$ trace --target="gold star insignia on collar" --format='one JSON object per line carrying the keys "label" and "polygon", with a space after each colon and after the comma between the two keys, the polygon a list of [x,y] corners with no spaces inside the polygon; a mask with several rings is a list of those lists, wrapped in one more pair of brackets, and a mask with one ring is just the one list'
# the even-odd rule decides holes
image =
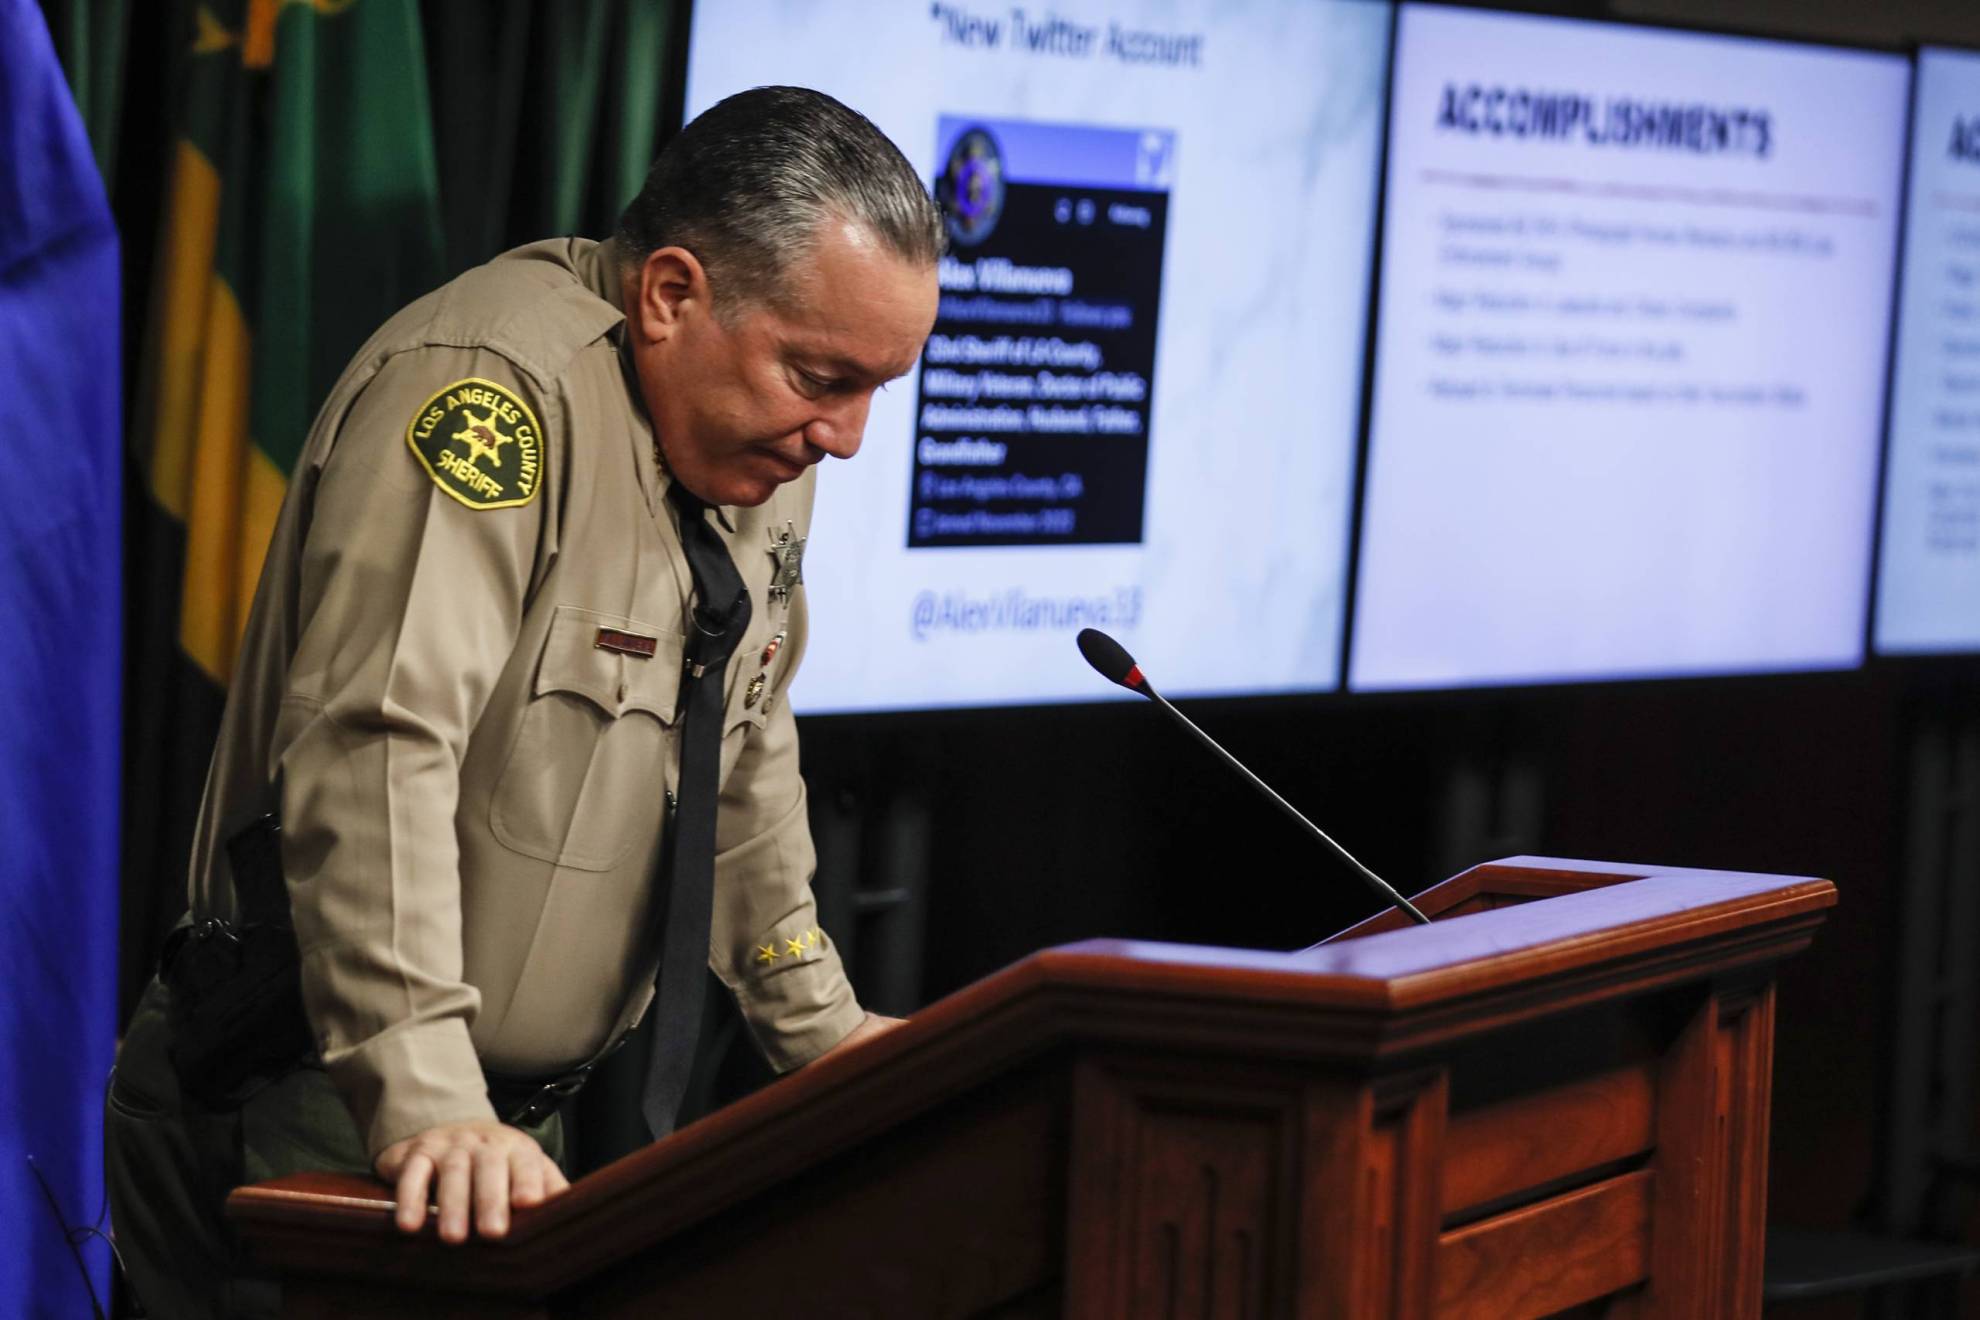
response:
{"label": "gold star insignia on collar", "polygon": [[756,961],[766,964],[775,960],[781,956],[774,945],[758,946],[758,952],[756,956]]}
{"label": "gold star insignia on collar", "polygon": [[802,955],[806,947],[805,941],[799,937],[785,940],[788,953],[793,956]]}

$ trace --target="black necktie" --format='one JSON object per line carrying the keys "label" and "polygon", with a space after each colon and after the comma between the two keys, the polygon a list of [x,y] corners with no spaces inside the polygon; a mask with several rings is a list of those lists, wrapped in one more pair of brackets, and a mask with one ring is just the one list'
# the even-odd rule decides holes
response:
{"label": "black necktie", "polygon": [[681,541],[693,579],[695,600],[688,626],[681,700],[682,724],[678,805],[668,829],[661,892],[655,899],[664,905],[664,936],[656,985],[654,1046],[647,1070],[641,1110],[655,1139],[670,1133],[687,1085],[701,1023],[711,925],[718,790],[726,666],[750,621],[751,603],[727,547],[706,518],[707,505],[675,481],[667,493],[679,516]]}

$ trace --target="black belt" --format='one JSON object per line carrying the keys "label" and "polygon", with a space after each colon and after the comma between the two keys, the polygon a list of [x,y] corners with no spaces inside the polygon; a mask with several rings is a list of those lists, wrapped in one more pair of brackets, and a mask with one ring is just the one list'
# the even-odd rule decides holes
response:
{"label": "black belt", "polygon": [[533,1126],[554,1112],[581,1089],[600,1065],[621,1046],[631,1033],[625,1033],[578,1067],[550,1079],[509,1077],[483,1069],[490,1103],[502,1121],[515,1126]]}

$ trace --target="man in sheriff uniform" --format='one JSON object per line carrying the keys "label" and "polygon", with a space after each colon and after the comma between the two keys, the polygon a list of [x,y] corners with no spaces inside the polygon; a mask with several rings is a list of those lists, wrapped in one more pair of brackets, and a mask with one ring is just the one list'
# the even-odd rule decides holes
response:
{"label": "man in sheriff uniform", "polygon": [[819,93],[764,87],[718,104],[669,145],[610,243],[555,239],[510,252],[408,306],[361,348],[320,411],[271,543],[206,790],[190,874],[194,927],[244,921],[238,838],[274,819],[312,1052],[219,1109],[182,1094],[166,988],[154,981],[126,1037],[112,1090],[108,1126],[114,1220],[135,1289],[156,1316],[261,1313],[266,1284],[244,1283],[220,1206],[232,1185],[303,1169],[370,1170],[396,1184],[400,1227],[418,1229],[433,1198],[443,1240],[506,1233],[511,1208],[561,1190],[555,1108],[537,1105],[502,1123],[498,1079],[567,1076],[623,1035],[652,1002],[660,948],[651,937],[670,832],[686,840],[681,741],[708,589],[694,547],[719,546],[741,584],[727,664],[708,674],[720,741],[705,744],[717,784],[706,958],[772,1065],[785,1071],[885,1026],[858,1006],[808,889],[814,859],[786,689],[806,642],[800,563],[819,460],[856,452],[873,390],[910,370],[934,321],[941,219],[912,168],[868,121]]}

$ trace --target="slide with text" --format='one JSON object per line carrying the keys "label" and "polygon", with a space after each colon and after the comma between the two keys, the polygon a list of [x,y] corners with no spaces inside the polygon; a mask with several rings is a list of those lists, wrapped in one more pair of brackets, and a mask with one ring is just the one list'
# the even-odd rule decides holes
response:
{"label": "slide with text", "polygon": [[1376,689],[1841,667],[1860,661],[1865,624],[1909,76],[1900,55],[1427,5],[1405,5],[1398,18],[1368,460],[1349,686]]}
{"label": "slide with text", "polygon": [[801,713],[1108,699],[1122,695],[1087,670],[1072,641],[1083,626],[1114,632],[1168,693],[1195,695],[1331,690],[1338,682],[1391,9],[1372,0],[1075,0],[1045,8],[952,0],[728,0],[696,7],[690,38],[686,113],[765,82],[817,87],[867,115],[898,145],[942,205],[949,230],[937,323],[914,373],[875,397],[861,453],[824,469],[804,568],[814,632],[792,699]]}
{"label": "slide with text", "polygon": [[1889,432],[1874,641],[1880,653],[1913,653],[1980,650],[1980,54],[1927,48],[1919,54]]}

